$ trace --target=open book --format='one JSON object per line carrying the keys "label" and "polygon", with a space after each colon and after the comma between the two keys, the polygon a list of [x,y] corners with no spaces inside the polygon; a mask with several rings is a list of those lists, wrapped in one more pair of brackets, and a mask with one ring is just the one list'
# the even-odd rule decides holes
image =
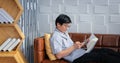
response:
{"label": "open book", "polygon": [[88,44],[86,40],[83,42],[86,43],[86,47],[87,47],[86,53],[89,53],[94,47],[98,40],[98,39],[94,34],[91,34],[90,38],[89,36],[89,40]]}

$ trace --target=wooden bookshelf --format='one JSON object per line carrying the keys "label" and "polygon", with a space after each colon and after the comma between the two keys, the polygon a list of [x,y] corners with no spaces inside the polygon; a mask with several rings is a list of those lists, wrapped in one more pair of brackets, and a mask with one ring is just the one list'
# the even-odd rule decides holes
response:
{"label": "wooden bookshelf", "polygon": [[24,34],[23,33],[17,23],[18,23],[18,22],[23,11],[23,8],[19,2],[19,0],[0,0],[0,8],[3,8],[6,12],[7,10],[7,12],[11,17],[12,15],[13,20],[14,19],[13,23],[9,24],[3,24],[5,23],[0,24],[0,45],[4,43],[6,39],[11,38],[20,38],[20,43],[11,51],[7,51],[3,52],[5,51],[0,51],[0,62],[5,63],[28,63],[25,58],[23,54],[20,49],[20,47],[22,43],[25,38]]}

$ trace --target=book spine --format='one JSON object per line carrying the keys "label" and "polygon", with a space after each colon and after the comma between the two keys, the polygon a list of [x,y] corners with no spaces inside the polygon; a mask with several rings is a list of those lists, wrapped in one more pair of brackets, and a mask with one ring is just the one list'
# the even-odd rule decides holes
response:
{"label": "book spine", "polygon": [[13,39],[9,38],[0,46],[0,51]]}
{"label": "book spine", "polygon": [[10,50],[14,49],[15,45],[16,47],[20,41],[20,39],[18,39],[6,50],[8,51],[12,51]]}

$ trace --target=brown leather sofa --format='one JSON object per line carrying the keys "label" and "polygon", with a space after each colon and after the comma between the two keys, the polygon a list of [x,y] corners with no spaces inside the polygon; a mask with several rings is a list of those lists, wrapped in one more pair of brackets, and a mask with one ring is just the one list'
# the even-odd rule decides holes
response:
{"label": "brown leather sofa", "polygon": [[[34,41],[34,63],[68,63],[68,62],[62,59],[53,61],[50,61],[46,54],[45,50],[45,46],[44,42],[45,44],[44,37],[37,37],[39,38],[35,38]],[[99,48],[103,47],[112,49],[118,52],[120,52],[120,35],[110,34],[95,34],[98,38],[99,39],[95,47],[95,48]],[[90,35],[91,34],[83,33],[69,33],[69,34],[73,41],[80,41],[80,42],[84,41],[84,39],[89,37]],[[91,62],[89,63],[93,63],[95,62]]]}

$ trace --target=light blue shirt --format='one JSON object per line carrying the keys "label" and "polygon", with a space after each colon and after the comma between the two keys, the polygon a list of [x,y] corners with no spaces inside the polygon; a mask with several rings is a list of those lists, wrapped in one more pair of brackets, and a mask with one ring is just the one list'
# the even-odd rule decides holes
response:
{"label": "light blue shirt", "polygon": [[[68,32],[63,33],[61,32],[57,29],[55,29],[55,30],[51,37],[50,41],[51,43],[50,42],[53,54],[56,54],[67,48],[68,48],[74,44],[74,43],[71,39],[68,34]],[[67,56],[63,57],[64,59],[70,61],[71,62],[76,59],[80,57],[85,54],[85,50],[83,49],[77,49],[75,50],[70,54]]]}

